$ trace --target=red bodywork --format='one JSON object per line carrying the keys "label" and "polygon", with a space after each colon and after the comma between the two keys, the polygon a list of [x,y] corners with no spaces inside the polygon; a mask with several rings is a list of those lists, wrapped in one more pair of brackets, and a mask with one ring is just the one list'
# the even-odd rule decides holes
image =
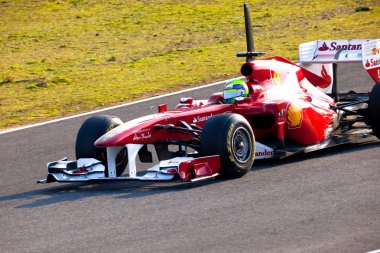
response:
{"label": "red bodywork", "polygon": [[248,120],[252,127],[256,138],[274,137],[280,140],[289,140],[304,145],[310,145],[320,143],[329,137],[329,128],[333,123],[336,112],[330,109],[330,105],[335,105],[334,100],[315,87],[324,87],[331,82],[331,77],[322,69],[321,76],[312,73],[281,57],[272,57],[264,60],[258,60],[246,63],[242,66],[241,72],[245,77],[250,90],[249,97],[237,99],[234,104],[221,104],[222,98],[222,93],[212,94],[208,100],[201,103],[196,103],[190,99],[176,108],[168,111],[161,104],[159,113],[127,122],[107,133],[96,141],[95,145],[107,147],[112,146],[123,146],[127,144],[150,144],[161,141],[194,139],[193,134],[174,132],[163,129],[155,129],[155,125],[170,125],[179,126],[179,120],[192,124],[203,127],[209,117],[227,112],[241,114]]}
{"label": "red bodywork", "polygon": [[188,181],[194,178],[200,178],[204,177],[211,176],[218,173],[220,169],[220,161],[219,156],[207,156],[209,157],[204,157],[196,159],[181,163],[178,169],[178,173],[180,177],[183,181]]}

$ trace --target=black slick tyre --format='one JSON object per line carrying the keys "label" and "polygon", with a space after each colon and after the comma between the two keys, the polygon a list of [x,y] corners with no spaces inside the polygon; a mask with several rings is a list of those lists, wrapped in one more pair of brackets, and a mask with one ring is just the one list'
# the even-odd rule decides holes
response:
{"label": "black slick tyre", "polygon": [[368,121],[373,131],[375,136],[379,139],[380,139],[380,88],[380,83],[377,83],[373,88],[371,92],[369,97],[368,108]]}
{"label": "black slick tyre", "polygon": [[202,156],[218,155],[220,156],[221,166],[220,175],[225,178],[239,178],[246,174],[251,168],[253,164],[255,156],[255,138],[251,127],[248,121],[242,116],[238,114],[232,114],[228,113],[214,116],[208,119],[202,131],[200,152]]}
{"label": "black slick tyre", "polygon": [[[105,174],[108,176],[107,161],[106,148],[102,147],[95,147],[94,144],[96,140],[107,132],[123,123],[119,118],[111,116],[97,115],[86,119],[80,128],[77,135],[75,149],[76,159],[85,158],[94,158],[101,161],[106,168]],[[126,149],[124,147],[118,154],[116,158],[116,175],[119,176],[123,173],[128,162]]]}

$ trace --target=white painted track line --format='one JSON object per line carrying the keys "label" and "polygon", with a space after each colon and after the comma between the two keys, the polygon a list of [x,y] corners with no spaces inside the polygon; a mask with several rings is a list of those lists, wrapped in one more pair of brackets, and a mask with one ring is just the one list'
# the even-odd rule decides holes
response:
{"label": "white painted track line", "polygon": [[188,89],[161,95],[148,98],[123,104],[115,106],[105,108],[88,112],[70,116],[56,119],[44,122],[28,125],[14,128],[6,129],[7,130],[0,131],[0,135],[18,131],[27,129],[40,126],[58,122],[75,118],[93,114],[103,112],[128,106],[149,101],[166,97],[173,95],[177,95],[177,94],[189,92],[200,89],[214,86],[219,85],[225,82],[227,82],[233,79],[239,78],[243,78],[241,77],[237,77],[225,80],[216,82],[210,84],[204,85],[198,87],[190,88]]}
{"label": "white painted track line", "polygon": [[380,253],[380,249],[379,249],[372,251],[366,253]]}

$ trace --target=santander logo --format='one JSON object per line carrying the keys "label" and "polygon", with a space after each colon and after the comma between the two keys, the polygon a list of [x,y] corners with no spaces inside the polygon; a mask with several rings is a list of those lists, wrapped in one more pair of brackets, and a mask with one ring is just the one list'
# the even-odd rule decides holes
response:
{"label": "santander logo", "polygon": [[317,49],[320,51],[329,51],[346,50],[361,50],[362,48],[362,44],[342,44],[344,45],[339,44],[335,41],[331,42],[329,46],[326,42],[323,42],[322,46],[321,46]]}
{"label": "santander logo", "polygon": [[320,51],[325,51],[329,50],[329,48],[326,44],[326,42],[324,42],[322,46],[317,49]]}
{"label": "santander logo", "polygon": [[369,59],[368,61],[368,58],[365,64],[365,66],[366,68],[379,66],[380,64],[380,59]]}
{"label": "santander logo", "polygon": [[201,122],[208,121],[206,120],[213,116],[212,112],[210,115],[200,116],[198,116],[194,117],[193,122],[194,124],[198,122]]}
{"label": "santander logo", "polygon": [[269,151],[271,150],[264,149],[264,150],[260,152],[260,151],[255,153],[256,158],[257,157],[272,156],[274,155],[274,151]]}

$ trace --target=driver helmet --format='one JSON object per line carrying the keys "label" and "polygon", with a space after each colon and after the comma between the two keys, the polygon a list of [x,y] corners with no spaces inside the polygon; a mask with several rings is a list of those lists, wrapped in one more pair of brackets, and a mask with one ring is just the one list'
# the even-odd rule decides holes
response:
{"label": "driver helmet", "polygon": [[244,81],[239,79],[235,79],[227,82],[225,87],[223,91],[223,103],[227,104],[231,104],[234,103],[235,99],[238,97],[247,97],[249,93],[249,90],[247,85]]}

